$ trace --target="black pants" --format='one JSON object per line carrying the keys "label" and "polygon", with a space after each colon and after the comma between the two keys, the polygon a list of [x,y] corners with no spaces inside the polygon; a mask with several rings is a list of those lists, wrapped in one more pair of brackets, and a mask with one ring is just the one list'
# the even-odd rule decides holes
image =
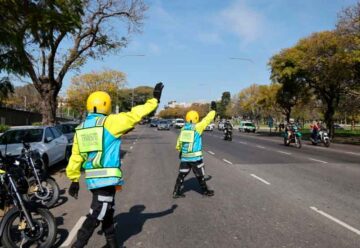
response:
{"label": "black pants", "polygon": [[185,178],[190,172],[192,170],[196,177],[199,183],[201,188],[203,191],[207,191],[208,189],[204,176],[205,176],[204,165],[203,160],[198,160],[200,161],[188,162],[181,162],[179,168],[179,173],[176,182],[174,191],[178,193],[179,193],[181,187],[183,183]]}
{"label": "black pants", "polygon": [[90,211],[87,217],[77,235],[77,240],[72,247],[79,248],[83,248],[88,242],[94,231],[99,224],[102,223],[102,230],[105,235],[107,239],[115,238],[115,230],[113,222],[114,210],[114,205],[115,187],[107,187],[91,190],[93,196]]}

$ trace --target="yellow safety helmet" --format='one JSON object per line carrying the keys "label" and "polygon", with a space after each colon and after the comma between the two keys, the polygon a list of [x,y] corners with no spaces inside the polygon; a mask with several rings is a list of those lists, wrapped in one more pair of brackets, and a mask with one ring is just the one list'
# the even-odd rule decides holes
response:
{"label": "yellow safety helmet", "polygon": [[108,93],[107,93],[103,91],[97,91],[92,93],[91,93],[87,100],[87,111],[90,113],[99,113],[103,114],[108,115],[111,113],[111,98]]}
{"label": "yellow safety helmet", "polygon": [[186,122],[189,122],[195,124],[199,122],[199,115],[197,111],[192,110],[188,112],[187,111],[186,118]]}

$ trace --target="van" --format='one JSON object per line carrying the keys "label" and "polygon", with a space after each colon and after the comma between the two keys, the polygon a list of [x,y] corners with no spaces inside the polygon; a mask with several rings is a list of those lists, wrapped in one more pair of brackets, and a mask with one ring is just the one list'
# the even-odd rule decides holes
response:
{"label": "van", "polygon": [[242,121],[240,122],[239,131],[242,132],[251,132],[255,133],[256,129],[256,127],[254,123],[250,121]]}

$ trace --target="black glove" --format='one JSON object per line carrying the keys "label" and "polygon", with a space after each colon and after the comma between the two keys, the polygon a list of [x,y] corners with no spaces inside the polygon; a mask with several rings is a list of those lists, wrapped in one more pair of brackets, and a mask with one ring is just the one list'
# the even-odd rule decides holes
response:
{"label": "black glove", "polygon": [[155,88],[154,89],[153,93],[154,99],[155,97],[158,101],[159,102],[160,102],[160,98],[161,98],[162,91],[164,87],[163,83],[159,82],[161,83],[156,84]]}
{"label": "black glove", "polygon": [[213,101],[211,103],[211,110],[215,110],[216,112],[216,107],[217,109],[216,104],[216,103],[217,102]]}
{"label": "black glove", "polygon": [[70,195],[76,199],[78,198],[79,186],[79,182],[72,182],[68,191],[69,195]]}

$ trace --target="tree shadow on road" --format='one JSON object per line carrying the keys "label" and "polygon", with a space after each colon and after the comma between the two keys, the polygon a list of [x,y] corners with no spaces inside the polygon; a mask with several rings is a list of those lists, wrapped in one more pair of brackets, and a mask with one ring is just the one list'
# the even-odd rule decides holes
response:
{"label": "tree shadow on road", "polygon": [[147,220],[162,217],[167,215],[172,214],[177,207],[177,205],[172,205],[172,207],[166,210],[160,212],[152,213],[143,213],[146,207],[143,205],[136,205],[131,207],[127,213],[122,213],[116,216],[117,230],[118,241],[121,248],[125,242],[131,237],[136,235],[142,232],[143,226]]}

